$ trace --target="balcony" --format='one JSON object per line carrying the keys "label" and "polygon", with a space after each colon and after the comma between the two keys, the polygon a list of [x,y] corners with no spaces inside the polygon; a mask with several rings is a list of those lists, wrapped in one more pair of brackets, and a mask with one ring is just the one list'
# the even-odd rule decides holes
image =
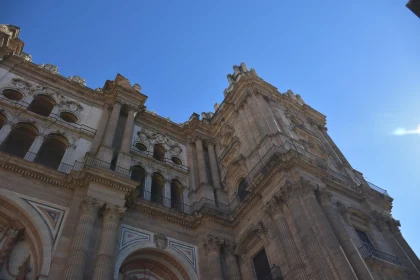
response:
{"label": "balcony", "polygon": [[133,146],[131,148],[131,152],[135,154],[137,154],[145,158],[150,159],[159,164],[165,164],[177,169],[181,170],[185,172],[188,172],[189,170],[188,166],[182,165],[184,164],[179,164],[175,163],[172,159],[168,158],[164,158],[162,161],[160,160],[155,159],[153,156],[153,152],[149,151],[143,151],[138,148],[139,147]]}
{"label": "balcony", "polygon": [[42,116],[27,110],[26,109],[30,106],[30,104],[24,101],[20,100],[12,100],[5,97],[4,95],[0,94],[0,101],[11,105],[17,107],[19,107],[26,110],[26,111],[25,112],[32,115],[33,114],[37,116],[40,116],[44,118],[48,118],[53,122],[64,127],[75,130],[79,132],[87,134],[93,136],[95,136],[97,130],[88,126],[76,122],[74,123],[64,121],[59,115],[52,113],[50,113],[48,117],[44,117]]}
{"label": "balcony", "polygon": [[[16,164],[22,165],[34,168],[38,165],[38,166],[42,166],[65,174],[69,174],[73,170],[73,166],[62,162],[53,162],[45,159],[41,160],[37,157],[37,154],[30,152],[25,149],[15,149],[12,151],[6,151],[0,148],[0,157],[4,160],[8,162],[12,162]],[[2,146],[2,142],[0,142],[0,147]]]}
{"label": "balcony", "polygon": [[390,197],[389,193],[385,190],[372,183],[367,181],[368,184],[370,188],[381,194],[385,196]]}
{"label": "balcony", "polygon": [[387,262],[400,267],[404,268],[404,266],[398,257],[392,255],[381,251],[374,248],[371,244],[365,243],[359,249],[361,255],[365,260],[374,259]]}

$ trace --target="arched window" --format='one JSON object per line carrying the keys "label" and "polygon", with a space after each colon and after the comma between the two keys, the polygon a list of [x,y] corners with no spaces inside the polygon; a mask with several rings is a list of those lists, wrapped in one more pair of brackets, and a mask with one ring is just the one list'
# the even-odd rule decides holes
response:
{"label": "arched window", "polygon": [[177,180],[172,180],[171,185],[171,208],[174,208],[180,211],[183,211],[183,199],[182,184]]}
{"label": "arched window", "polygon": [[13,129],[1,147],[1,151],[5,152],[12,155],[22,158],[24,158],[32,144],[35,139],[38,132],[37,128],[30,124],[24,123],[18,123]]}
{"label": "arched window", "polygon": [[172,157],[171,159],[173,163],[175,163],[177,165],[182,165],[182,161],[180,159],[176,157]]}
{"label": "arched window", "polygon": [[50,97],[46,95],[37,95],[33,100],[29,106],[27,110],[33,112],[42,116],[48,117],[56,104],[56,103],[53,98]]}
{"label": "arched window", "polygon": [[4,114],[0,113],[0,130],[6,122],[7,120],[7,118]]}
{"label": "arched window", "polygon": [[238,192],[239,200],[242,201],[244,200],[248,193],[247,188],[247,182],[245,178],[241,178],[240,181],[238,188]]}
{"label": "arched window", "polygon": [[151,201],[159,203],[163,203],[164,201],[163,197],[164,185],[164,177],[158,173],[153,173],[152,177],[151,196]]}
{"label": "arched window", "polygon": [[162,145],[158,144],[155,144],[154,146],[153,157],[158,160],[160,161],[164,161],[165,155],[165,149]]}
{"label": "arched window", "polygon": [[141,166],[137,165],[135,166],[133,166],[131,170],[131,180],[133,180],[139,182],[139,184],[136,189],[137,195],[137,197],[143,197],[144,188],[145,182],[145,171]]}
{"label": "arched window", "polygon": [[69,144],[66,138],[61,135],[57,134],[49,134],[45,139],[42,144],[38,153],[36,156],[35,161],[36,162],[56,170],[59,166],[66,150]]}
{"label": "arched window", "polygon": [[144,144],[140,143],[136,143],[135,145],[137,149],[144,152],[145,151],[147,151],[147,148]]}
{"label": "arched window", "polygon": [[2,93],[5,97],[11,100],[16,101],[22,100],[24,96],[23,95],[23,94],[16,90],[10,89],[4,89]]}
{"label": "arched window", "polygon": [[65,122],[72,123],[76,123],[78,120],[77,116],[72,113],[68,112],[61,112],[60,114],[60,118],[64,120]]}

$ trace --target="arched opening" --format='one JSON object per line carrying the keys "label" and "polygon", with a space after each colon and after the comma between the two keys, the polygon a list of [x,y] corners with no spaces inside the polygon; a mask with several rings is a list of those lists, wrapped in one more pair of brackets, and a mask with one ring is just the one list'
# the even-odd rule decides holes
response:
{"label": "arched opening", "polygon": [[141,166],[138,165],[134,166],[133,166],[131,170],[131,180],[136,181],[140,184],[136,187],[136,191],[137,197],[143,197],[144,188],[145,182],[145,176],[146,172],[145,171]]}
{"label": "arched opening", "polygon": [[177,165],[182,165],[182,161],[180,159],[176,157],[172,157],[171,159],[173,163],[175,163]]}
{"label": "arched opening", "polygon": [[72,123],[76,123],[78,120],[77,116],[72,113],[68,112],[61,112],[60,114],[60,118],[64,120],[65,122]]}
{"label": "arched opening", "polygon": [[152,177],[151,196],[151,201],[159,203],[163,203],[164,183],[164,177],[158,173],[153,173]]}
{"label": "arched opening", "polygon": [[129,255],[122,263],[118,272],[118,279],[123,280],[141,280],[145,279],[162,280],[188,280],[192,279],[182,265],[178,261],[168,254],[156,249],[148,248],[143,248]]}
{"label": "arched opening", "polygon": [[68,142],[66,138],[58,134],[49,134],[46,138],[42,144],[38,153],[35,159],[35,163],[36,162],[56,170],[59,166],[66,150],[68,146]]}
{"label": "arched opening", "polygon": [[147,151],[147,148],[144,144],[140,143],[136,143],[135,145],[137,149],[143,152]]}
{"label": "arched opening", "polygon": [[1,147],[1,151],[12,155],[17,157],[24,158],[32,144],[35,139],[38,132],[37,128],[30,124],[26,123],[18,123],[12,130],[7,138],[4,142]]}
{"label": "arched opening", "polygon": [[[11,246],[7,248],[3,247],[2,254],[2,259],[0,259],[0,279],[36,279],[40,274],[44,275],[48,275],[51,262],[51,248],[52,246],[50,232],[45,222],[33,207],[16,195],[6,190],[0,190],[0,227],[3,231],[0,230],[1,242],[9,241]],[[14,231],[17,235],[12,234]]]}
{"label": "arched opening", "polygon": [[6,98],[14,101],[18,101],[23,99],[23,94],[16,90],[10,89],[4,89],[2,93]]}
{"label": "arched opening", "polygon": [[172,180],[171,185],[171,208],[174,208],[180,211],[183,211],[183,199],[182,184],[177,180]]}
{"label": "arched opening", "polygon": [[0,113],[0,129],[3,127],[7,120],[7,118],[4,114]]}
{"label": "arched opening", "polygon": [[53,98],[50,97],[46,95],[41,94],[34,97],[33,101],[31,103],[28,108],[28,111],[30,111],[42,116],[48,117],[56,104],[56,103]]}
{"label": "arched opening", "polygon": [[154,145],[153,158],[154,158],[160,161],[164,161],[165,157],[165,149],[162,145],[158,144],[156,144]]}
{"label": "arched opening", "polygon": [[241,178],[239,182],[238,191],[238,196],[240,201],[243,201],[247,195],[248,193],[247,189],[246,191],[248,185],[246,180],[245,178]]}

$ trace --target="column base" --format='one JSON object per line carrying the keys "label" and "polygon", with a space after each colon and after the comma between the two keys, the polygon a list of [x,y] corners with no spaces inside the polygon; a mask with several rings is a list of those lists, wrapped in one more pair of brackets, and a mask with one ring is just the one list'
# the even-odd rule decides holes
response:
{"label": "column base", "polygon": [[200,209],[205,205],[211,205],[215,206],[216,205],[215,201],[214,190],[212,186],[205,183],[201,183],[199,188],[196,191],[197,206],[198,206],[196,210]]}
{"label": "column base", "polygon": [[100,146],[98,152],[96,156],[96,158],[104,162],[109,164],[109,168],[113,157],[114,149],[108,146]]}
{"label": "column base", "polygon": [[216,188],[215,191],[215,195],[216,201],[219,205],[220,206],[227,206],[229,205],[228,196],[226,191],[220,188]]}
{"label": "column base", "polygon": [[118,171],[118,173],[123,174],[127,176],[130,176],[131,158],[131,155],[119,152],[116,167],[116,171]]}

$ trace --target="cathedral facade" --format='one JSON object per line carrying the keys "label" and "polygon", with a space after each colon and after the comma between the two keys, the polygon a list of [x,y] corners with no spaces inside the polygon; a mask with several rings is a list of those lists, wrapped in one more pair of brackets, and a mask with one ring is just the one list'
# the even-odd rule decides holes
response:
{"label": "cathedral facade", "polygon": [[399,231],[400,223],[391,216],[392,199],[386,191],[366,181],[362,173],[354,169],[328,135],[325,116],[305,103],[301,97],[290,90],[282,94],[243,63],[233,67],[233,73],[227,76],[229,84],[221,104],[216,104],[213,112],[192,115],[187,122],[177,123],[146,110],[146,97],[137,83],[133,85],[120,74],[97,89],[86,87],[84,79],[78,76],[64,77],[53,64],[37,65],[23,50],[24,43],[19,38],[19,27],[0,24],[0,279],[133,280],[149,279],[156,280],[242,280],[258,279],[327,280],[420,279],[420,261]]}

